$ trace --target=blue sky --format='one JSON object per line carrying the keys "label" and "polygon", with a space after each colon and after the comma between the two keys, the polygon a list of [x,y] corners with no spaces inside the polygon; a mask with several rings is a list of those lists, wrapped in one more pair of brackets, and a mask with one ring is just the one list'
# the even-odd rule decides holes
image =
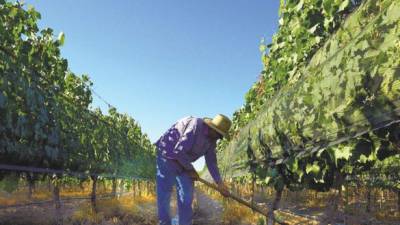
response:
{"label": "blue sky", "polygon": [[[74,0],[25,0],[27,4],[32,5],[41,13],[42,18],[39,24],[41,28],[50,27],[54,29],[56,35],[62,31],[66,36],[65,44],[62,48],[62,54],[69,62],[70,70],[78,74],[88,74],[94,83],[94,90],[121,112],[129,114],[138,121],[153,142],[179,118],[189,115],[201,117],[212,117],[219,112],[229,116],[244,103],[244,95],[257,79],[262,68],[259,46],[262,37],[269,43],[278,26],[278,13],[279,1],[263,0],[134,0],[119,1],[87,0],[80,1]],[[94,105],[107,111],[107,106],[94,96]]]}

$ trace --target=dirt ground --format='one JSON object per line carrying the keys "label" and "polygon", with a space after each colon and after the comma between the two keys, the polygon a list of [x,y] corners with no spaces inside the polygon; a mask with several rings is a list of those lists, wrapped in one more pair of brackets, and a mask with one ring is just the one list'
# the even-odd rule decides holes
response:
{"label": "dirt ground", "polygon": [[222,222],[223,207],[219,202],[215,201],[205,194],[199,191],[196,191],[195,196],[194,216],[194,220],[193,225],[205,225],[214,224],[216,225],[223,224]]}
{"label": "dirt ground", "polygon": [[[44,204],[10,208],[0,209],[0,225],[53,225],[57,224],[70,225],[152,225],[157,224],[156,213],[156,206],[154,196],[143,198],[130,197],[123,197],[118,200],[106,199],[98,201],[98,212],[94,213],[89,202],[86,200],[63,201],[61,209],[57,212],[51,202]],[[200,190],[195,191],[194,214],[194,218],[193,225],[244,225],[259,224],[258,220],[263,217],[242,206],[236,204],[232,201],[223,200],[218,194],[209,195]],[[285,202],[281,205],[282,211],[278,214],[282,217],[290,224],[325,224],[340,225],[344,224],[357,225],[399,225],[399,221],[389,222],[384,222],[373,219],[368,215],[345,215],[338,213],[332,213],[327,210],[322,210],[319,208],[311,208],[300,205],[296,205]],[[268,208],[271,201],[261,196],[256,196],[255,201],[260,207]],[[312,220],[305,218],[297,215],[305,215]],[[173,206],[172,214],[175,214],[176,210]],[[171,204],[174,205],[176,200],[174,198]]]}
{"label": "dirt ground", "polygon": [[[0,225],[54,225],[58,224],[69,225],[138,225],[151,225],[156,224],[155,209],[156,211],[154,201],[143,201],[135,205],[124,205],[124,202],[130,200],[126,199],[121,202],[116,200],[98,200],[98,212],[94,213],[89,202],[88,201],[82,200],[62,202],[61,210],[57,211],[52,203],[37,205],[33,205],[29,206],[4,209],[0,210]],[[132,207],[131,209],[127,209],[126,207]]]}

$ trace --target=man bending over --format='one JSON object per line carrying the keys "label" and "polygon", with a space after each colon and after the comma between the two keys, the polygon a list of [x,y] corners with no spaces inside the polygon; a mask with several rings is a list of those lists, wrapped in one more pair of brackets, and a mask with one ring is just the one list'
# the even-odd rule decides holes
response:
{"label": "man bending over", "polygon": [[214,180],[225,195],[228,193],[227,189],[222,180],[217,166],[216,149],[216,141],[226,136],[232,122],[226,116],[219,114],[214,119],[187,117],[180,120],[176,123],[156,142],[157,149],[157,175],[156,179],[157,191],[157,201],[159,225],[171,225],[170,206],[170,201],[173,187],[176,183],[177,191],[178,213],[179,225],[191,225],[193,216],[192,205],[194,186],[194,181],[199,177],[191,163],[195,161],[202,156],[205,156],[205,160],[209,171]]}

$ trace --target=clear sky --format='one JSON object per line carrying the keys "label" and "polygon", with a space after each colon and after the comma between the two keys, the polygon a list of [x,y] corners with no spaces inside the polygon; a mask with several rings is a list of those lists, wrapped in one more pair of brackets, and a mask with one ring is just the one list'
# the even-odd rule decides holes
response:
{"label": "clear sky", "polygon": [[[70,70],[78,74],[88,74],[94,83],[94,90],[121,112],[129,114],[138,121],[153,142],[179,118],[190,115],[200,117],[212,117],[219,112],[229,116],[244,103],[244,95],[257,79],[262,68],[259,46],[262,37],[269,43],[278,26],[278,13],[279,1],[275,0],[119,0],[112,1],[98,0],[26,0],[27,4],[31,5],[42,14],[42,18],[39,24],[41,28],[50,27],[54,29],[56,35],[62,31],[66,34],[65,44],[62,48],[62,54],[69,62]],[[94,105],[107,111],[107,106],[94,96]]]}

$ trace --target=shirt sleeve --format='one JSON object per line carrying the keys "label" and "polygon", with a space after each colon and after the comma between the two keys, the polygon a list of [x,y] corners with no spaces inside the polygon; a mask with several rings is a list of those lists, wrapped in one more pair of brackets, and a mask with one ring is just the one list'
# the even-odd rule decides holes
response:
{"label": "shirt sleeve", "polygon": [[197,124],[197,120],[195,119],[190,119],[184,126],[184,128],[177,143],[176,144],[173,150],[176,160],[183,166],[185,170],[194,170],[194,168],[192,164],[191,165],[191,160],[188,154],[187,154],[189,150],[193,147],[194,143]]}
{"label": "shirt sleeve", "polygon": [[209,171],[215,182],[217,183],[221,182],[221,178],[217,164],[217,161],[215,148],[211,148],[213,149],[209,149],[206,154],[205,157],[206,164]]}

